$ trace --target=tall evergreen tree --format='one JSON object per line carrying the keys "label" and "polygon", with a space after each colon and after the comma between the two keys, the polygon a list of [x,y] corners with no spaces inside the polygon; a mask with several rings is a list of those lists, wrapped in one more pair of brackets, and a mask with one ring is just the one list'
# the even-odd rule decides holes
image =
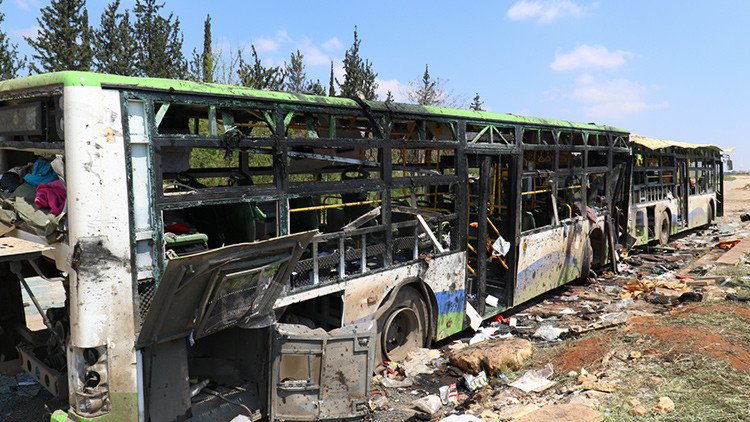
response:
{"label": "tall evergreen tree", "polygon": [[343,61],[344,69],[344,83],[338,83],[341,95],[348,97],[359,96],[367,100],[374,100],[378,98],[375,92],[378,86],[375,80],[377,75],[372,68],[372,64],[368,59],[363,60],[359,54],[360,45],[361,41],[358,36],[358,32],[355,25],[354,34],[354,40],[352,46],[347,50]]}
{"label": "tall evergreen tree", "polygon": [[119,13],[120,0],[114,0],[104,11],[101,17],[100,28],[93,30],[93,45],[94,67],[99,72],[129,76],[137,74],[136,59],[137,49],[133,35],[133,30],[127,9],[124,13]]}
{"label": "tall evergreen tree", "polygon": [[41,9],[41,16],[36,20],[40,28],[36,39],[25,37],[25,39],[35,51],[32,56],[35,61],[30,67],[31,71],[36,73],[69,70],[89,71],[91,67],[92,58],[91,39],[91,30],[88,23],[88,14],[85,4],[85,0],[51,0],[50,4]]}
{"label": "tall evergreen tree", "polygon": [[266,68],[261,61],[253,44],[251,47],[252,51],[253,63],[245,63],[241,55],[240,60],[238,74],[242,85],[252,88],[257,89],[279,91],[284,87],[284,82],[285,76],[282,67],[270,67]]}
{"label": "tall evergreen tree", "polygon": [[192,59],[189,65],[189,79],[209,83],[214,82],[214,74],[216,67],[214,52],[212,50],[212,41],[211,18],[208,14],[204,24],[204,39],[202,52],[200,54],[193,48]]}
{"label": "tall evergreen tree", "polygon": [[328,96],[335,96],[336,94],[335,85],[334,70],[334,66],[333,61],[331,61],[330,70],[329,85],[328,92]]}
{"label": "tall evergreen tree", "polygon": [[319,80],[313,81],[308,79],[304,63],[304,55],[298,50],[291,54],[289,62],[284,64],[283,71],[285,80],[284,85],[284,90],[290,92],[317,95],[325,95],[326,92]]}
{"label": "tall evergreen tree", "polygon": [[165,3],[157,4],[155,0],[136,0],[134,11],[136,16],[135,29],[135,37],[138,48],[137,65],[139,74],[144,76],[170,78],[182,78],[186,76],[187,70],[187,64],[182,52],[183,36],[180,27],[180,20],[171,13],[166,18],[159,14]]}
{"label": "tall evergreen tree", "polygon": [[[11,43],[7,35],[4,31],[0,30],[0,80],[12,79],[18,76],[18,71],[24,68],[26,64],[26,57],[19,58],[17,44]],[[0,25],[4,21],[5,17],[4,13],[0,13]],[[0,0],[0,4],[2,4],[2,0]]]}
{"label": "tall evergreen tree", "polygon": [[481,107],[483,106],[483,102],[480,97],[478,93],[477,92],[470,106],[468,107],[472,110],[477,111],[483,111],[485,110]]}
{"label": "tall evergreen tree", "polygon": [[411,102],[422,105],[440,106],[460,108],[465,106],[465,100],[456,98],[445,86],[445,81],[439,78],[433,78],[429,71],[429,66],[425,64],[425,70],[421,79],[409,82],[409,88],[405,90],[406,97]]}

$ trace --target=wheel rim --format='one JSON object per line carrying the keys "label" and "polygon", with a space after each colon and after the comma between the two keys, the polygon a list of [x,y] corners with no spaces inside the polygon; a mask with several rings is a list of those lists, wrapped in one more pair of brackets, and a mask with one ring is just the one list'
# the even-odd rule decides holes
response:
{"label": "wheel rim", "polygon": [[420,347],[421,329],[417,313],[412,308],[404,307],[393,312],[389,317],[382,332],[382,342],[384,354],[391,360],[396,361],[403,361],[410,350]]}

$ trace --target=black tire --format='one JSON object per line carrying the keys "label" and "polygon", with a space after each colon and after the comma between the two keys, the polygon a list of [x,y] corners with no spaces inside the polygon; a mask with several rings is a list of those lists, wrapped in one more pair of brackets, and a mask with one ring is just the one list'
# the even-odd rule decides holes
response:
{"label": "black tire", "polygon": [[428,309],[422,296],[415,288],[407,286],[401,288],[387,309],[381,312],[377,320],[378,331],[376,345],[376,357],[380,357],[378,363],[388,360],[402,362],[410,351],[427,345],[429,336]]}
{"label": "black tire", "polygon": [[669,239],[671,230],[671,222],[669,218],[669,214],[665,211],[662,211],[660,219],[660,224],[659,245],[666,245],[669,243]]}
{"label": "black tire", "polygon": [[580,278],[581,283],[588,283],[592,265],[593,255],[593,250],[592,245],[590,239],[586,239],[586,244],[583,251]]}
{"label": "black tire", "polygon": [[709,226],[713,223],[714,219],[714,207],[712,203],[710,203],[708,209],[708,214],[707,225],[709,225]]}

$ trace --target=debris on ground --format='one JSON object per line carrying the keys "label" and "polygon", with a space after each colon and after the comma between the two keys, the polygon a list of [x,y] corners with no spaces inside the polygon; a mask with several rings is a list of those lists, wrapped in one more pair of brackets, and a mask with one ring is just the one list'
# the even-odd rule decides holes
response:
{"label": "debris on ground", "polygon": [[666,396],[664,397],[659,397],[658,402],[653,408],[654,413],[665,414],[671,412],[675,410],[675,405],[671,398]]}
{"label": "debris on ground", "polygon": [[508,369],[515,370],[519,369],[525,360],[531,356],[532,352],[532,344],[527,340],[516,337],[504,338],[487,340],[477,344],[456,351],[449,356],[450,364],[467,373],[476,374],[485,369],[489,374],[494,375]]}
{"label": "debris on ground", "polygon": [[549,362],[542,370],[530,370],[525,373],[517,380],[511,383],[510,386],[517,388],[527,393],[532,392],[541,392],[551,387],[557,383],[549,379],[553,374],[553,365]]}
{"label": "debris on ground", "polygon": [[576,404],[551,404],[543,407],[515,420],[518,422],[600,422],[604,420],[604,415],[600,412],[587,406]]}

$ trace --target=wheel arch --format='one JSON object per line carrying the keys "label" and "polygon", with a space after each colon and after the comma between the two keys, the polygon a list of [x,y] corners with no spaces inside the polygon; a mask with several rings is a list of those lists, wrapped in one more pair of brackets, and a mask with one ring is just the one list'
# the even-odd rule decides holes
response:
{"label": "wheel arch", "polygon": [[375,319],[379,318],[384,311],[393,303],[401,290],[405,287],[414,288],[422,297],[427,307],[429,319],[426,323],[428,324],[427,331],[431,342],[435,337],[437,322],[437,303],[435,294],[431,287],[419,277],[409,277],[404,279],[389,290],[383,297],[379,304],[375,315]]}

